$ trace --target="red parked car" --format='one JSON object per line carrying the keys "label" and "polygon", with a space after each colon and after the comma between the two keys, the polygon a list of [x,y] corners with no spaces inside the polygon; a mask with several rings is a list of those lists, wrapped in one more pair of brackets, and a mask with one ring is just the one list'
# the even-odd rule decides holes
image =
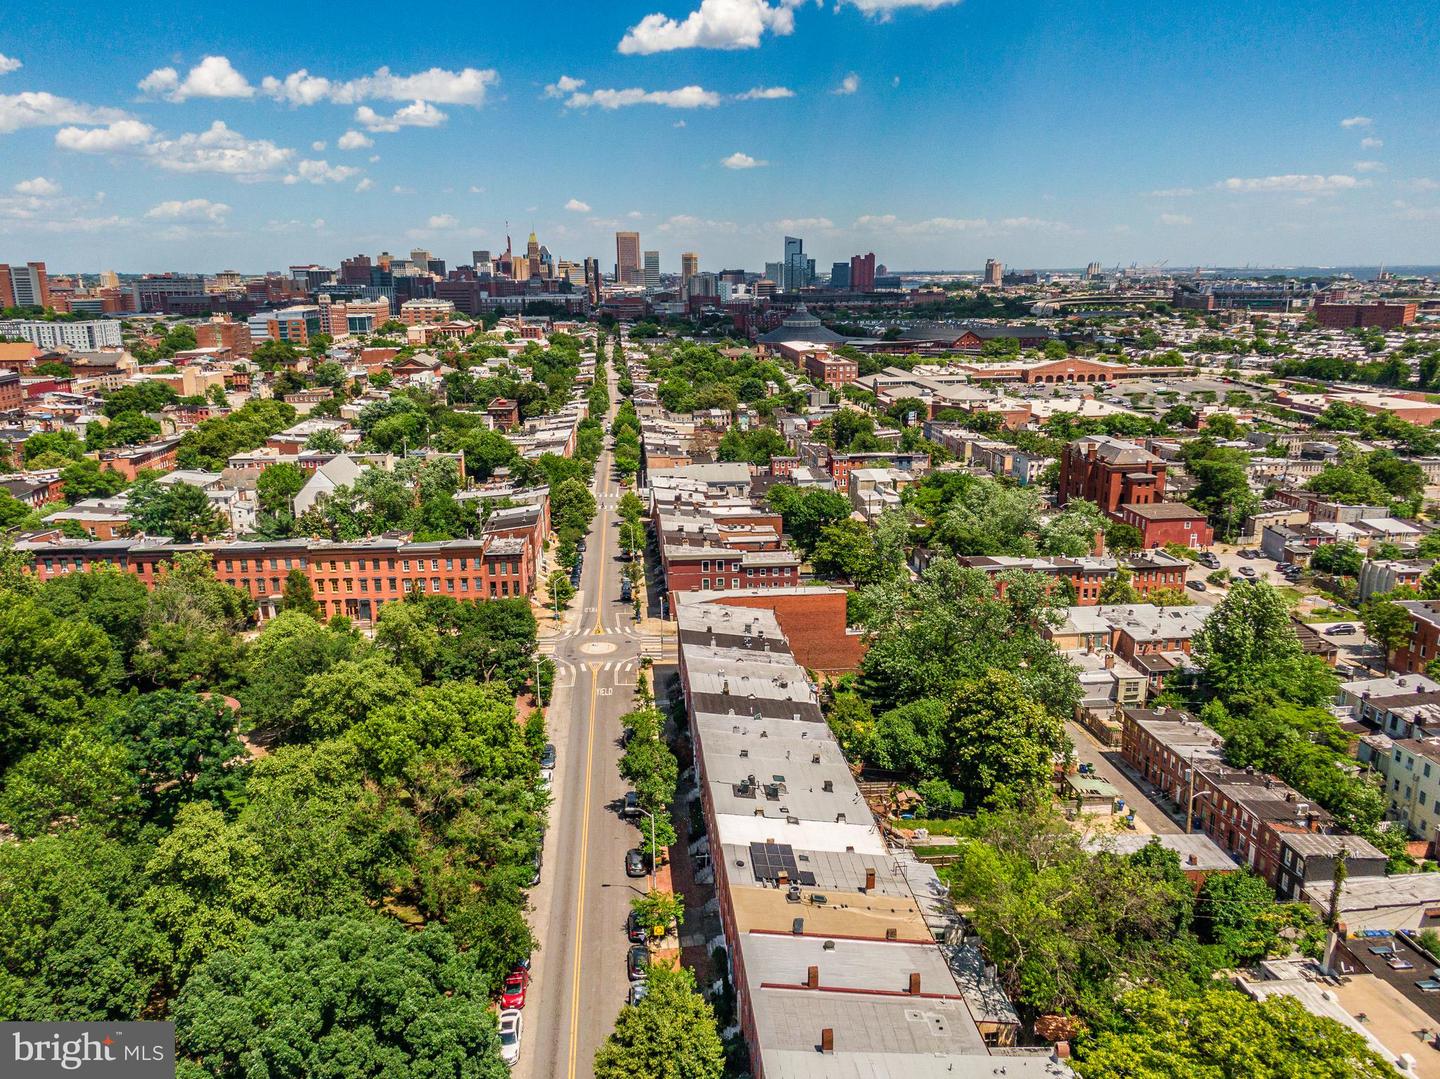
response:
{"label": "red parked car", "polygon": [[526,992],[530,979],[529,970],[518,968],[507,975],[504,981],[500,1002],[501,1009],[523,1009],[526,997]]}

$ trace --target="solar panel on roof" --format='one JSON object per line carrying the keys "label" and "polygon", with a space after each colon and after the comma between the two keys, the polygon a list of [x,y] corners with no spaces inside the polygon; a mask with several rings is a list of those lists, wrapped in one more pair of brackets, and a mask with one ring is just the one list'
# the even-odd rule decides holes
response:
{"label": "solar panel on roof", "polygon": [[756,881],[778,881],[781,873],[785,873],[788,880],[793,883],[812,886],[816,883],[814,873],[799,870],[793,849],[789,844],[781,844],[753,842],[749,845],[751,865]]}

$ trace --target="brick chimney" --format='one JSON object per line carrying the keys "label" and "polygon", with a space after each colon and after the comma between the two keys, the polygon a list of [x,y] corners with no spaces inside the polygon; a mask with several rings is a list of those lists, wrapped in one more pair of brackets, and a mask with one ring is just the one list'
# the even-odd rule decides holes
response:
{"label": "brick chimney", "polygon": [[1067,1040],[1062,1040],[1055,1043],[1054,1048],[1053,1059],[1057,1061],[1063,1061],[1070,1058],[1070,1047]]}
{"label": "brick chimney", "polygon": [[807,969],[806,987],[810,989],[819,989],[819,970],[817,965],[810,965]]}
{"label": "brick chimney", "polygon": [[907,991],[909,995],[919,995],[921,991],[921,976],[919,972],[911,972],[909,975],[908,987]]}
{"label": "brick chimney", "polygon": [[834,1050],[834,1041],[833,1028],[822,1028],[821,1032],[820,1051],[824,1054],[833,1054]]}

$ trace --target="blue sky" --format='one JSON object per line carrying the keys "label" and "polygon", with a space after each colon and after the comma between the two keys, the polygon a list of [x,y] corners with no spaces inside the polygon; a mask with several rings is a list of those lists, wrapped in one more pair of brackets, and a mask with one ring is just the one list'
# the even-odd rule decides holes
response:
{"label": "blue sky", "polygon": [[669,271],[692,249],[709,270],[779,259],[783,233],[801,234],[820,265],[869,249],[892,268],[974,268],[991,256],[1023,268],[1169,259],[1172,265],[1440,263],[1440,8],[1367,3],[1169,4],[977,0],[648,0],[642,3],[462,4],[396,5],[146,4],[107,20],[57,16],[39,4],[7,11],[0,37],[0,261],[44,260],[57,270],[263,269],[420,245],[455,263],[475,248],[503,248],[506,220],[518,245],[532,226],[560,257],[614,260],[614,229],[635,228]]}

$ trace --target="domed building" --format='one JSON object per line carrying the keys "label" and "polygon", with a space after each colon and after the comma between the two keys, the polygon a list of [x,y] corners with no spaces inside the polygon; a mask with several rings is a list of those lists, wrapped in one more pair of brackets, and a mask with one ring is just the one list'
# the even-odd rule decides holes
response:
{"label": "domed building", "polygon": [[792,344],[835,345],[843,343],[849,339],[824,327],[819,319],[808,311],[802,303],[776,328],[759,337],[757,342],[765,344]]}

